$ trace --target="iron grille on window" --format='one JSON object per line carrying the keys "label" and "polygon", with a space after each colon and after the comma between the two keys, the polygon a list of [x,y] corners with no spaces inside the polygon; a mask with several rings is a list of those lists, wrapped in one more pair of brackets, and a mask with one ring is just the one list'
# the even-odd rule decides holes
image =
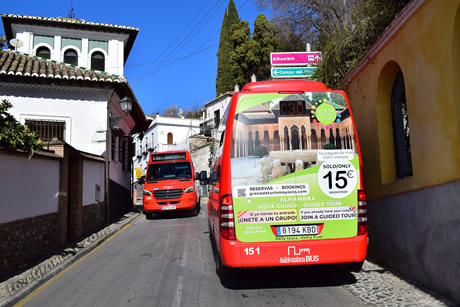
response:
{"label": "iron grille on window", "polygon": [[47,120],[26,120],[25,123],[31,131],[35,132],[41,140],[45,142],[50,141],[53,137],[57,138],[61,140],[65,140],[65,121]]}

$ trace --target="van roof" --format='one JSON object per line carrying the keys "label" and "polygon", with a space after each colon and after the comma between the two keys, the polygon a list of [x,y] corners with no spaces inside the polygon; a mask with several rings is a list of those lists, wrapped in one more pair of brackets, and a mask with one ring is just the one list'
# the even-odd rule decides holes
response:
{"label": "van roof", "polygon": [[269,92],[274,89],[278,92],[287,91],[291,92],[300,91],[304,91],[307,87],[309,91],[324,91],[328,88],[322,83],[317,81],[297,80],[275,80],[273,81],[264,81],[248,83],[243,87],[242,92]]}

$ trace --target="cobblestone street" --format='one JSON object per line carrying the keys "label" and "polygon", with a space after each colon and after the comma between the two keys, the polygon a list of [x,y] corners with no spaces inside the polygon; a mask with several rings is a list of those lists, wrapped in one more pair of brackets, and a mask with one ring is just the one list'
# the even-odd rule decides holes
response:
{"label": "cobblestone street", "polygon": [[358,282],[344,286],[352,293],[367,304],[378,306],[453,306],[434,297],[428,293],[423,291],[417,287],[394,274],[383,267],[366,260],[362,269],[359,273],[353,273]]}

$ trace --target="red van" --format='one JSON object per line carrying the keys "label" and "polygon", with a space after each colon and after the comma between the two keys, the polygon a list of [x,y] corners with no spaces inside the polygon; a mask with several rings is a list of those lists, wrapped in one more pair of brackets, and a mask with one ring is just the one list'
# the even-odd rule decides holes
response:
{"label": "red van", "polygon": [[355,271],[360,269],[366,256],[368,239],[367,228],[366,199],[362,177],[362,163],[359,145],[352,113],[345,92],[328,89],[323,83],[312,81],[285,80],[248,83],[242,91],[234,94],[218,128],[209,182],[208,221],[212,240],[216,248],[216,268],[218,273],[229,267],[259,267],[305,265],[341,263]]}
{"label": "red van", "polygon": [[144,208],[144,213],[147,219],[153,219],[153,213],[181,210],[188,210],[197,215],[200,210],[200,187],[196,182],[199,178],[195,172],[190,154],[187,150],[178,151],[158,152],[150,154],[148,166],[145,178],[143,202]]}

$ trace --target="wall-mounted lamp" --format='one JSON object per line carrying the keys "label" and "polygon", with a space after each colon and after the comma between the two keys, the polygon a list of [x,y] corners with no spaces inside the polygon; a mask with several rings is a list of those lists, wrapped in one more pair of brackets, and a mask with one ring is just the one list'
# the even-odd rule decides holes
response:
{"label": "wall-mounted lamp", "polygon": [[110,118],[110,125],[112,129],[121,119],[122,119],[128,116],[132,109],[132,102],[130,98],[126,96],[120,100],[120,105],[122,112],[126,113],[123,116]]}

